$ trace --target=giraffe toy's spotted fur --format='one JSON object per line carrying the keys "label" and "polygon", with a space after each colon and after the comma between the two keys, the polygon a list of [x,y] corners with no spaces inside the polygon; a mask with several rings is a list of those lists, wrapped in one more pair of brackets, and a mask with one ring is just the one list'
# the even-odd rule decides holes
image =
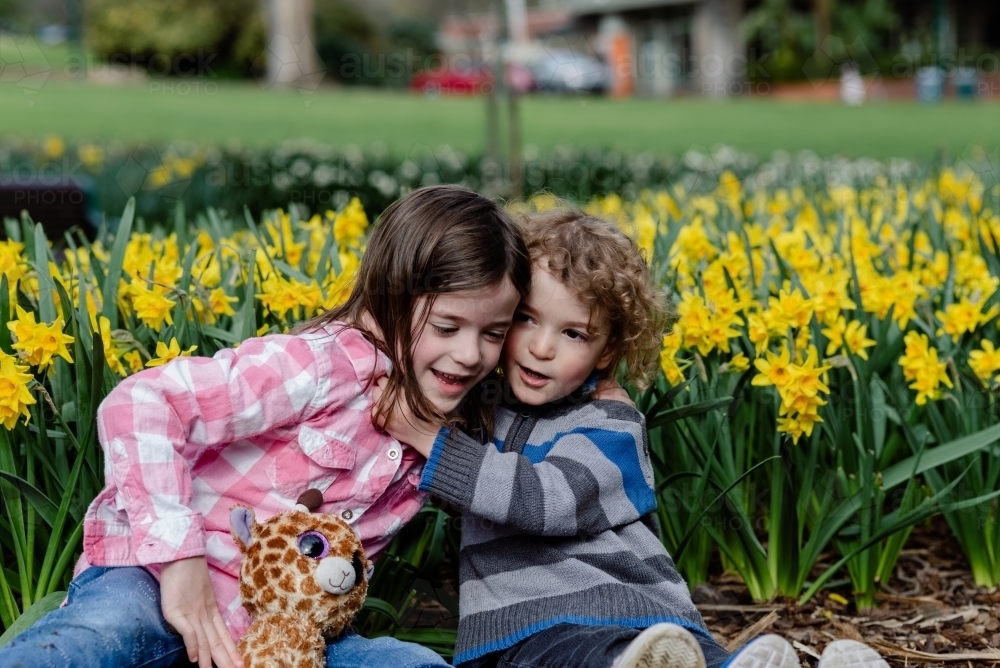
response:
{"label": "giraffe toy's spotted fur", "polygon": [[325,664],[325,643],[347,626],[364,602],[371,569],[359,539],[351,527],[335,515],[310,513],[303,505],[257,524],[252,509],[237,505],[231,512],[232,533],[243,555],[240,576],[240,593],[243,605],[254,621],[238,644],[246,668],[322,668]]}

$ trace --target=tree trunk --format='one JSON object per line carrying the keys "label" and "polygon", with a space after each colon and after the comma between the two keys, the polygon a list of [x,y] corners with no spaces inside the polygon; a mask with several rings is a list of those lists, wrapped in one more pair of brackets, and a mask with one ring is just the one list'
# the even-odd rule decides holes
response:
{"label": "tree trunk", "polygon": [[263,0],[267,44],[266,48],[267,72],[266,77],[261,83],[264,87],[287,88],[295,87],[301,90],[315,90],[323,76],[324,70],[313,45],[313,0]]}

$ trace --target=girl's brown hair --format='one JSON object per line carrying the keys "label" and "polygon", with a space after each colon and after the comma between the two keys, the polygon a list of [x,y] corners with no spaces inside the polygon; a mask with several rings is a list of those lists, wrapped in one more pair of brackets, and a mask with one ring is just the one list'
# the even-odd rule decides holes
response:
{"label": "girl's brown hair", "polygon": [[619,366],[623,366],[623,380],[644,388],[648,384],[657,366],[664,330],[670,325],[673,318],[664,294],[655,284],[641,250],[636,243],[613,224],[564,205],[558,209],[527,215],[525,229],[526,242],[532,260],[578,294],[591,310],[591,322],[595,329],[609,335],[608,343],[615,355],[598,377],[614,377]]}
{"label": "girl's brown hair", "polygon": [[[454,185],[439,185],[415,190],[397,200],[381,214],[363,255],[352,292],[345,303],[298,326],[295,331],[313,330],[337,321],[361,331],[393,363],[387,386],[373,412],[373,422],[382,423],[398,400],[404,397],[416,418],[444,423],[448,420],[424,397],[413,370],[412,353],[415,332],[420,333],[436,295],[492,287],[508,279],[522,298],[530,288],[530,260],[517,224],[499,205],[469,189]],[[457,418],[469,428],[481,428],[492,434],[494,406],[484,400],[481,383],[464,398]],[[427,298],[421,321],[414,323],[414,308],[421,297]]]}

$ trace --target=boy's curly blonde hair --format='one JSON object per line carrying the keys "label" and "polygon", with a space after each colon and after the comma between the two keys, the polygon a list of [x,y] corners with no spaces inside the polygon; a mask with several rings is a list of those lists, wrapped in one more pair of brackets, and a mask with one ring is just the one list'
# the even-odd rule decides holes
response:
{"label": "boy's curly blonde hair", "polygon": [[558,209],[524,215],[525,239],[533,265],[539,265],[578,294],[591,310],[591,327],[609,336],[609,346],[615,351],[610,364],[600,373],[600,377],[614,377],[619,366],[623,366],[624,380],[640,388],[648,386],[657,369],[662,337],[673,316],[665,295],[654,283],[643,253],[633,240],[611,223],[563,205]]}

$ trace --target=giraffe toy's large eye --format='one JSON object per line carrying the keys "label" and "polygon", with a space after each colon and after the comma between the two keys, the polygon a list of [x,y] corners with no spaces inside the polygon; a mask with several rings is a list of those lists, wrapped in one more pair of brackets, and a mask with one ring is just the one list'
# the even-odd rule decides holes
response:
{"label": "giraffe toy's large eye", "polygon": [[321,559],[329,553],[330,549],[329,543],[326,537],[322,534],[316,531],[308,531],[299,535],[297,539],[298,548],[301,553],[306,556],[315,559]]}

